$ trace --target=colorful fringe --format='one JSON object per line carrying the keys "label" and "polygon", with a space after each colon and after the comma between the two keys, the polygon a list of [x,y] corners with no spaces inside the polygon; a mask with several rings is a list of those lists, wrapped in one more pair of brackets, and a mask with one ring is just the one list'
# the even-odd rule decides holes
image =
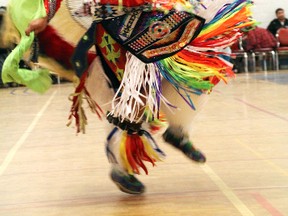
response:
{"label": "colorful fringe", "polygon": [[99,119],[104,114],[102,110],[98,104],[92,99],[88,91],[85,86],[85,83],[88,76],[88,70],[90,62],[94,58],[89,58],[89,50],[95,43],[95,39],[96,25],[92,25],[82,37],[75,49],[75,53],[72,57],[71,61],[77,76],[76,80],[74,82],[76,88],[74,93],[70,95],[70,99],[72,102],[70,113],[68,120],[67,126],[71,125],[73,118],[75,118],[76,131],[79,132],[85,133],[85,127],[87,124],[87,118],[84,110],[82,106],[83,104],[83,99],[86,99],[91,110],[98,115]]}
{"label": "colorful fringe", "polygon": [[211,50],[225,48],[231,45],[237,41],[241,35],[241,30],[247,27],[254,25],[256,22],[252,18],[251,9],[252,1],[248,0],[237,0],[233,2],[235,3],[228,4],[223,7],[210,22],[205,25],[200,33],[197,38],[192,41],[190,45],[197,50],[197,47],[201,49],[205,48]]}
{"label": "colorful fringe", "polygon": [[215,85],[221,80],[227,83],[226,77],[233,77],[232,64],[219,57],[222,54],[220,50],[229,46],[237,41],[242,34],[242,29],[255,24],[255,20],[251,19],[251,14],[250,7],[253,5],[251,1],[238,0],[233,3],[225,5],[210,22],[206,24],[198,36],[183,50],[173,56],[159,61],[155,63],[164,78],[165,78],[173,85],[184,100],[194,109],[194,105],[189,96],[189,93],[200,94],[204,92],[210,92]]}
{"label": "colorful fringe", "polygon": [[95,113],[101,120],[101,115],[105,115],[104,114],[101,108],[91,97],[85,86],[85,84],[87,77],[88,71],[86,71],[82,76],[80,80],[77,77],[75,81],[74,81],[76,88],[75,92],[74,93],[70,95],[69,100],[72,101],[72,104],[69,117],[68,116],[68,121],[67,126],[70,126],[72,123],[74,117],[75,121],[76,131],[78,133],[83,132],[81,133],[85,134],[85,128],[87,124],[87,118],[85,112],[83,108],[83,101],[85,98],[92,112]]}
{"label": "colorful fringe", "polygon": [[170,10],[175,9],[181,11],[188,11],[188,12],[192,10],[193,9],[193,5],[188,1],[184,0],[153,0],[151,1],[152,7],[152,9],[159,10],[163,11],[168,13],[169,11]]}
{"label": "colorful fringe", "polygon": [[[163,96],[161,90],[161,78],[160,74],[172,84],[184,100],[194,109],[193,101],[188,94],[196,94],[209,93],[216,84],[222,80],[226,83],[228,77],[234,77],[232,69],[233,65],[220,57],[222,53],[221,49],[225,48],[236,42],[242,34],[242,29],[255,24],[255,22],[251,17],[250,7],[252,6],[252,1],[248,0],[237,0],[232,3],[227,3],[223,0],[215,1],[210,1],[206,0],[207,7],[205,13],[209,15],[210,17],[200,33],[189,45],[175,55],[150,64],[145,64],[131,54],[127,52],[126,62],[124,75],[120,86],[112,102],[112,110],[110,115],[119,117],[121,121],[127,120],[131,122],[137,122],[142,121],[144,113],[144,109],[148,109],[152,118],[159,118],[160,100],[173,107]],[[171,9],[167,2],[172,3],[175,5],[182,2],[182,0],[174,1],[159,0],[160,6],[167,5],[167,9]],[[214,19],[209,13],[209,9],[214,10]],[[223,5],[222,9],[219,5]],[[191,11],[195,10],[191,8]]]}
{"label": "colorful fringe", "polygon": [[147,121],[149,125],[149,129],[150,133],[154,134],[158,133],[161,129],[167,127],[168,125],[167,119],[165,117],[164,113],[160,112],[158,117],[156,118],[153,117],[152,113],[148,110],[145,111],[145,115],[146,121]]}
{"label": "colorful fringe", "polygon": [[184,50],[175,55],[165,59],[158,62],[156,64],[160,69],[162,75],[169,81],[178,89],[182,89],[196,94],[200,93],[203,91],[210,91],[216,83],[211,82],[211,78],[215,77],[219,80],[224,80],[226,83],[225,74],[233,75],[231,66],[226,64],[222,59],[218,58],[215,54],[206,52],[198,53],[200,52],[191,52]]}
{"label": "colorful fringe", "polygon": [[[154,140],[151,136],[147,131],[142,130],[136,134],[130,134],[126,131],[122,131],[121,134],[120,150],[121,162],[126,171],[130,174],[140,174],[140,168],[142,168],[147,175],[148,171],[144,163],[145,161],[150,162],[154,167],[156,161],[161,161],[160,157],[165,155],[159,148]],[[139,133],[143,133],[140,136]]]}

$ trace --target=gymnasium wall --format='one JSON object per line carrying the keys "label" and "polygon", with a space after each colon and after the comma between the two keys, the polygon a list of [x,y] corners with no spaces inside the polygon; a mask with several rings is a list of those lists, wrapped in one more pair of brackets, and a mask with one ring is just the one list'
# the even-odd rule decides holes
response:
{"label": "gymnasium wall", "polygon": [[255,6],[254,4],[253,10],[254,14],[254,18],[259,22],[261,22],[260,25],[262,27],[266,28],[269,24],[271,20],[275,18],[275,10],[278,8],[283,8],[285,11],[286,16],[288,19],[288,0],[254,0]]}
{"label": "gymnasium wall", "polygon": [[[254,0],[255,4],[253,11],[254,11],[254,17],[260,22],[262,23],[259,25],[266,28],[271,20],[274,18],[275,18],[275,10],[279,7],[284,8],[286,12],[286,17],[288,17],[288,0]],[[7,4],[8,0],[0,0],[0,6],[5,5]]]}
{"label": "gymnasium wall", "polygon": [[7,2],[9,1],[7,0],[0,0],[0,6],[6,6]]}

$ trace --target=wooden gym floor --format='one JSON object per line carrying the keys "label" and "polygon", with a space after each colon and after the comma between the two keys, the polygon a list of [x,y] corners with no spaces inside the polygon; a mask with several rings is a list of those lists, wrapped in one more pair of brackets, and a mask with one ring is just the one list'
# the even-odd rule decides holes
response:
{"label": "wooden gym floor", "polygon": [[127,195],[119,191],[109,178],[109,167],[104,150],[105,133],[104,124],[87,110],[89,121],[87,134],[75,136],[74,128],[66,128],[65,124],[70,104],[66,97],[73,91],[72,84],[56,85],[44,95],[38,95],[24,88],[0,89],[0,101],[0,216],[103,216],[154,215],[172,216],[176,215],[227,216],[270,216],[288,216],[288,71],[244,75],[240,74],[227,85],[221,83],[211,95],[207,104],[195,120],[191,133],[195,144],[207,154],[208,162],[204,165],[198,165],[185,158],[181,153],[159,140],[159,144],[167,154],[167,159],[154,168],[150,168],[150,175],[139,177],[147,188],[147,192],[140,196]]}

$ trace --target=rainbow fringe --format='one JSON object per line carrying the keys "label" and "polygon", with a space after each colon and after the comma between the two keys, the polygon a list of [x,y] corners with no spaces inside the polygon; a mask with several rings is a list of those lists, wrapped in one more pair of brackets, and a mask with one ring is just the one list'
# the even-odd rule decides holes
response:
{"label": "rainbow fringe", "polygon": [[190,45],[194,47],[199,47],[204,48],[202,47],[211,48],[220,47],[220,48],[229,46],[236,42],[242,34],[241,33],[243,28],[255,25],[256,21],[252,19],[252,15],[251,11],[252,1],[248,0],[238,0],[226,6],[220,10],[212,20],[204,26],[197,38],[192,41]]}
{"label": "rainbow fringe", "polygon": [[[211,92],[214,86],[221,80],[227,83],[227,77],[233,77],[232,64],[219,57],[222,54],[221,49],[228,47],[237,41],[245,28],[253,26],[256,22],[251,17],[251,12],[252,0],[235,0],[233,3],[224,5],[210,22],[206,23],[198,36],[186,47],[175,55],[153,63],[146,65],[134,56],[128,54],[126,63],[124,77],[118,92],[113,101],[111,114],[114,116],[119,116],[122,120],[126,119],[132,122],[142,120],[142,108],[146,105],[151,113],[152,118],[159,118],[159,114],[160,100],[173,107],[163,96],[161,90],[161,79],[160,74],[172,84],[184,100],[194,109],[194,106],[189,94],[199,94]],[[73,104],[71,111],[70,120],[74,117],[76,120],[77,132],[84,131],[87,120],[81,105],[83,94],[87,96],[89,104],[92,109],[99,117],[102,113],[100,107],[93,100],[89,100],[89,95],[85,88],[85,77],[81,79],[81,84],[76,91],[72,98]],[[192,11],[192,5],[183,0],[156,0],[151,3],[157,5],[169,11],[173,8],[179,9],[185,9]],[[133,161],[145,170],[138,154],[137,158],[130,157],[122,160],[131,162],[130,170],[139,172]],[[125,141],[130,149],[136,144],[130,140],[132,135],[126,135]],[[135,139],[138,146],[145,150],[144,145],[142,146],[138,143],[145,143],[142,139]],[[154,164],[154,161],[148,157],[143,157]],[[206,10],[209,12],[209,5]],[[121,91],[121,98],[118,97]]]}
{"label": "rainbow fringe", "polygon": [[158,114],[157,118],[154,118],[153,113],[151,113],[149,109],[146,109],[145,111],[145,115],[146,121],[147,121],[149,125],[149,129],[150,133],[155,134],[159,132],[162,128],[168,127],[168,123],[166,118],[164,114],[165,113],[159,112],[159,116]]}
{"label": "rainbow fringe", "polygon": [[193,108],[193,103],[187,97],[188,93],[201,94],[204,92],[210,92],[215,85],[221,80],[227,83],[227,77],[233,77],[232,64],[219,57],[222,54],[220,50],[229,46],[236,42],[242,34],[242,29],[247,27],[252,26],[256,23],[251,17],[251,11],[252,1],[237,0],[233,3],[224,6],[209,23],[206,24],[198,36],[183,50],[172,56],[154,63],[160,71],[163,77],[167,79],[172,84],[187,103]]}

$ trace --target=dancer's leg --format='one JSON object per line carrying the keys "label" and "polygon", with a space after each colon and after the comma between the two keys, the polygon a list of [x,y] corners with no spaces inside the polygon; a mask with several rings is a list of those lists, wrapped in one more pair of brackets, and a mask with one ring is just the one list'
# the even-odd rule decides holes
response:
{"label": "dancer's leg", "polygon": [[[120,162],[121,160],[120,149],[120,137],[119,133],[120,129],[117,129],[117,131],[114,131],[114,126],[105,121],[106,134],[109,134],[107,138],[106,145],[106,151],[108,159],[111,164],[111,171],[110,175],[113,182],[118,186],[121,191],[132,194],[140,194],[144,192],[145,188],[143,184],[132,175],[128,174],[127,170],[124,169]],[[90,92],[91,96],[101,107],[105,113],[111,109],[111,102],[114,96],[114,90],[109,87],[108,82],[109,82],[105,75],[104,71],[99,58],[96,58],[88,69],[94,73],[90,73],[86,83],[87,90]]]}
{"label": "dancer's leg", "polygon": [[[133,175],[129,174],[127,170],[122,166],[121,161],[120,149],[121,135],[121,129],[116,128],[112,128],[107,138],[106,145],[106,151],[108,159],[112,165],[111,170],[110,176],[112,180],[117,186],[120,190],[126,193],[133,194],[140,194],[144,192],[145,190],[145,186]],[[109,124],[110,128],[114,126],[113,125]]]}
{"label": "dancer's leg", "polygon": [[162,104],[162,109],[165,114],[169,124],[169,126],[163,135],[164,140],[168,143],[171,144],[182,151],[185,155],[194,161],[202,163],[206,162],[206,158],[202,152],[194,147],[189,137],[189,133],[191,130],[193,120],[197,113],[200,111],[207,99],[207,94],[198,95],[192,94],[190,96],[197,110],[192,110],[192,108],[186,104],[186,103],[169,82],[163,79],[163,95],[168,99],[170,103],[177,106],[180,110],[173,109],[173,114],[169,108]]}

